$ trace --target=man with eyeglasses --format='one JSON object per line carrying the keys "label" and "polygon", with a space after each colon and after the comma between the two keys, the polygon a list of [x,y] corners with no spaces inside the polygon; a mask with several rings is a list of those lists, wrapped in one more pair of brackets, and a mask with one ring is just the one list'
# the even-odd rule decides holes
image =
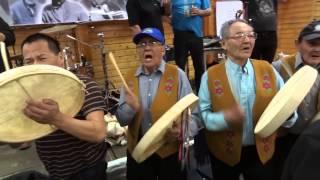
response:
{"label": "man with eyeglasses", "polygon": [[[282,137],[277,139],[277,144],[279,153],[279,168],[281,174],[283,167],[285,161],[289,155],[289,162],[294,162],[298,164],[293,165],[287,163],[287,169],[284,173],[284,179],[293,179],[293,177],[298,177],[302,175],[308,179],[319,179],[320,176],[312,176],[320,172],[314,172],[310,174],[305,173],[309,167],[309,165],[297,165],[300,164],[304,164],[301,162],[315,162],[312,156],[304,155],[311,152],[318,147],[311,145],[314,137],[313,133],[319,130],[318,128],[307,130],[306,134],[298,142],[299,146],[292,148],[294,144],[300,135],[313,124],[313,119],[319,120],[319,116],[316,118],[320,109],[319,97],[320,87],[320,76],[318,76],[310,91],[299,106],[297,110],[299,117],[294,126],[287,131],[281,134]],[[272,63],[273,65],[278,71],[285,81],[289,79],[291,75],[305,65],[311,66],[320,71],[320,21],[316,20],[311,22],[302,29],[295,43],[297,51],[295,54],[287,56],[279,60]],[[289,154],[292,149],[293,154]],[[300,167],[294,170],[292,170],[298,166]],[[299,169],[299,171],[295,170]]]}
{"label": "man with eyeglasses", "polygon": [[[133,41],[136,45],[141,64],[136,71],[129,72],[126,80],[131,90],[122,89],[121,92],[119,106],[116,113],[116,117],[122,126],[128,125],[128,140],[127,163],[127,180],[162,180],[175,179],[183,180],[187,179],[185,170],[181,170],[180,164],[178,161],[178,153],[180,125],[175,124],[167,131],[167,142],[155,153],[140,164],[135,161],[131,156],[133,150],[137,143],[161,116],[180,99],[193,91],[184,72],[175,65],[166,64],[162,57],[165,51],[164,46],[165,40],[160,30],[153,28],[146,28],[134,36]],[[197,127],[195,121],[191,120],[190,125],[192,130],[191,134],[195,134]],[[192,120],[196,117],[192,115]]]}
{"label": "man with eyeglasses", "polygon": [[[268,62],[250,59],[251,54],[255,43],[256,35],[250,25],[244,20],[239,19],[227,21],[223,24],[221,30],[222,42],[222,46],[225,50],[227,55],[227,60],[220,64],[212,67],[203,75],[199,92],[199,103],[200,111],[206,131],[207,142],[209,149],[213,176],[215,180],[238,180],[241,173],[246,180],[274,180],[279,178],[275,172],[273,163],[274,141],[276,137],[276,133],[266,138],[261,138],[254,135],[254,127],[265,108],[277,92],[284,84],[283,80],[273,67]],[[283,126],[290,127],[295,120],[295,115],[291,120],[287,121]]]}

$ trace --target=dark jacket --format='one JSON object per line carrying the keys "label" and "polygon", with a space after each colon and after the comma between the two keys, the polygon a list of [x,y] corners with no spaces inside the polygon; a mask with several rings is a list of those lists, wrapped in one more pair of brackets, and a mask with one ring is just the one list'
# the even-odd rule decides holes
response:
{"label": "dark jacket", "polygon": [[319,171],[320,167],[320,155],[319,157],[320,149],[320,121],[318,121],[308,127],[300,136],[296,142],[291,150],[285,165],[282,176],[281,180],[320,180],[320,175]]}
{"label": "dark jacket", "polygon": [[[0,32],[4,34],[6,38],[5,39],[5,43],[7,47],[10,46],[14,45],[15,43],[15,36],[13,31],[7,23],[0,17]],[[0,73],[6,70],[5,69],[3,62],[2,56],[0,56]],[[9,54],[7,49],[7,55],[10,67],[12,67],[11,63],[9,59]]]}

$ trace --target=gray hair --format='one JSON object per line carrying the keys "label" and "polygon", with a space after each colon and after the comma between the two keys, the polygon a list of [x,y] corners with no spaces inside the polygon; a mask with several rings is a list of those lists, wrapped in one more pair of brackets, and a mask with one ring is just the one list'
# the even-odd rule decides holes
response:
{"label": "gray hair", "polygon": [[248,22],[249,21],[247,21],[243,19],[235,19],[227,21],[226,22],[222,24],[222,26],[220,30],[220,33],[221,39],[225,39],[229,37],[229,32],[230,28],[234,23],[241,22],[246,24],[253,28]]}

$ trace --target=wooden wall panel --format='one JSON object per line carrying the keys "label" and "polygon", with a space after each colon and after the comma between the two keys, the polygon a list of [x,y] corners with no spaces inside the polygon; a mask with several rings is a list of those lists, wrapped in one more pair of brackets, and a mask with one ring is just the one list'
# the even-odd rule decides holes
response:
{"label": "wooden wall panel", "polygon": [[278,52],[282,52],[290,54],[295,52],[295,47],[294,42],[302,28],[312,20],[320,16],[319,9],[319,5],[320,5],[318,0],[307,0],[303,1],[295,0],[288,0],[287,2],[279,5],[278,13]]}

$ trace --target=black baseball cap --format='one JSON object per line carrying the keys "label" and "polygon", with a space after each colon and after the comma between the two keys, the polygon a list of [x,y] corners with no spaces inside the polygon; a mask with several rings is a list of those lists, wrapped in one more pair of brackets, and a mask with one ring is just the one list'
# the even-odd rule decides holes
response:
{"label": "black baseball cap", "polygon": [[299,41],[304,40],[308,41],[320,38],[320,20],[315,20],[313,21],[309,24],[303,28],[299,35]]}

